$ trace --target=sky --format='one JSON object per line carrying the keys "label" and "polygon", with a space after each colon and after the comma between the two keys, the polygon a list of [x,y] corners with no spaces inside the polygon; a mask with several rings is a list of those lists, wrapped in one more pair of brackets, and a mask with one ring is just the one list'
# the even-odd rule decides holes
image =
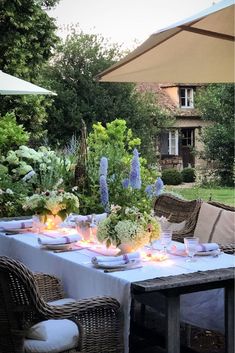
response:
{"label": "sky", "polygon": [[218,0],[61,0],[55,9],[49,11],[48,14],[56,19],[57,25],[63,29],[58,31],[58,35],[65,38],[68,33],[66,28],[72,24],[74,25],[79,24],[80,29],[86,33],[95,33],[101,35],[112,43],[118,43],[124,49],[133,49],[144,41],[153,33],[174,23],[189,17],[209,7],[214,3],[220,2]]}

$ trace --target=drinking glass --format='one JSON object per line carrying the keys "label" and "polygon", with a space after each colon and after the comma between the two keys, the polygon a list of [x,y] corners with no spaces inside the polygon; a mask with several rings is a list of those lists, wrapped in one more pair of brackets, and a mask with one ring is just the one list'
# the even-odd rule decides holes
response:
{"label": "drinking glass", "polygon": [[188,258],[185,260],[188,262],[194,262],[196,261],[194,257],[194,256],[197,251],[198,244],[199,242],[199,238],[197,237],[185,237],[184,240],[185,247]]}
{"label": "drinking glass", "polygon": [[171,242],[172,240],[172,231],[170,230],[165,230],[167,231],[162,231],[160,237],[160,242],[162,246],[163,244],[163,253],[166,254],[167,252],[167,248]]}
{"label": "drinking glass", "polygon": [[41,221],[39,216],[38,215],[34,215],[32,218],[32,231],[37,234],[39,234],[44,230],[45,226]]}

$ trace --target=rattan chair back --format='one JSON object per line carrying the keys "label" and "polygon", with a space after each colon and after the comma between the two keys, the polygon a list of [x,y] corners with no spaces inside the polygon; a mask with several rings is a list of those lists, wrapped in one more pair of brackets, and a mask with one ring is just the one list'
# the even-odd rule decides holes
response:
{"label": "rattan chair back", "polygon": [[198,213],[201,205],[201,200],[194,200],[190,201],[179,198],[171,194],[163,193],[157,197],[155,201],[154,208],[155,215],[159,217],[163,216],[167,218],[171,222],[179,223],[186,220],[186,221],[192,217],[192,214]]}
{"label": "rattan chair back", "polygon": [[0,333],[0,353],[22,353],[23,351],[25,332],[29,327],[45,318],[45,314],[49,308],[40,295],[32,272],[27,269],[23,264],[19,262],[4,256],[0,256]]}

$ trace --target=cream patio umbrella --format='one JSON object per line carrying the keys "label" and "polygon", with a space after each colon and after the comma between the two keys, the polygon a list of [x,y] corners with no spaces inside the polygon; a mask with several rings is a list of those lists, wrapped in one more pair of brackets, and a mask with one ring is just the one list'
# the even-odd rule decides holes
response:
{"label": "cream patio umbrella", "polygon": [[190,18],[151,35],[146,41],[123,59],[106,70],[97,75],[98,81],[117,82],[139,82],[178,83],[211,83],[234,82],[234,0],[224,0]]}
{"label": "cream patio umbrella", "polygon": [[11,75],[7,74],[0,70],[0,95],[18,95],[31,94],[35,94],[40,95],[38,94],[47,95],[56,95],[56,93],[55,93],[31,83],[23,80]]}

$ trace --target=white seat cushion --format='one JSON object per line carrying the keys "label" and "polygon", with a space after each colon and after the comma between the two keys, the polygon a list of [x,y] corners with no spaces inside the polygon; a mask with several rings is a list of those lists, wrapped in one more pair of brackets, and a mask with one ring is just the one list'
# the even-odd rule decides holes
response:
{"label": "white seat cushion", "polygon": [[47,303],[50,305],[58,306],[71,303],[76,302],[76,300],[72,298],[65,298],[61,299],[49,302]]}
{"label": "white seat cushion", "polygon": [[25,339],[24,348],[27,353],[58,353],[70,349],[74,348],[78,345],[79,331],[77,325],[73,321],[65,319],[60,320],[47,320],[37,324],[37,331],[41,332],[40,331],[46,333],[46,340]]}

